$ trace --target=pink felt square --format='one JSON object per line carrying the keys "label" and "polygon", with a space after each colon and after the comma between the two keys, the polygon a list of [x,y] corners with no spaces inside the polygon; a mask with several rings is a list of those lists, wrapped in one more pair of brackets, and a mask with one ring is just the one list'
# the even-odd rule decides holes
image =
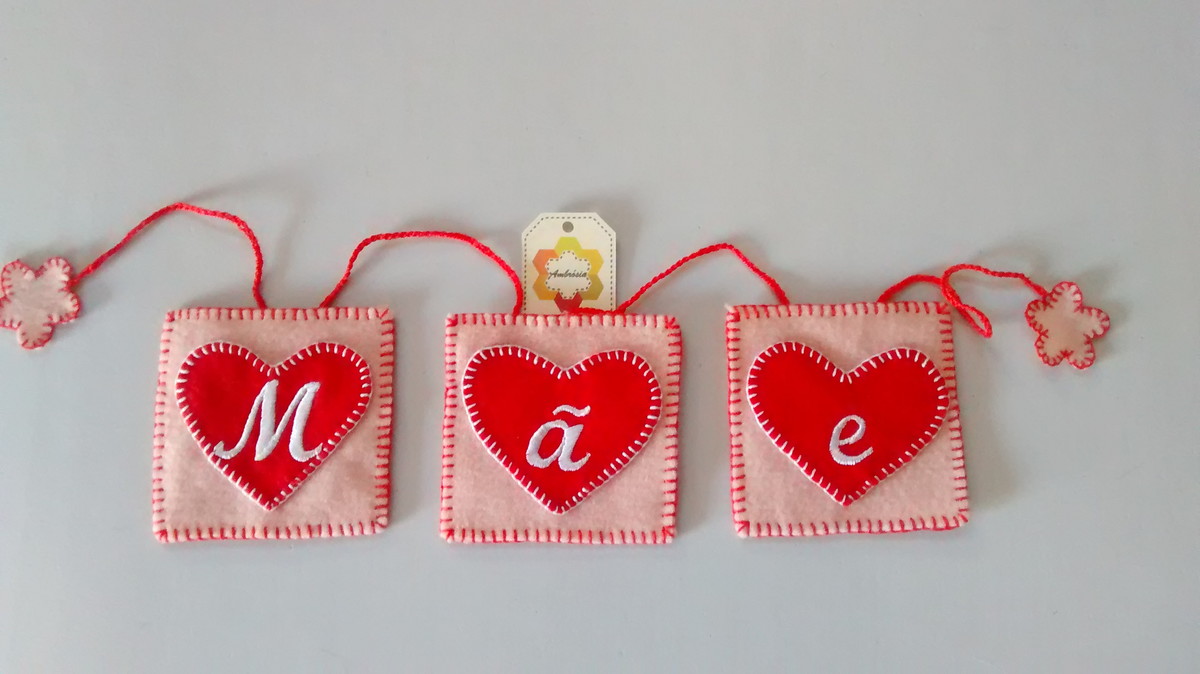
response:
{"label": "pink felt square", "polygon": [[[616,543],[667,543],[673,538],[676,506],[677,426],[682,349],[680,330],[673,317],[638,315],[547,315],[461,314],[448,317],[446,337],[446,373],[441,522],[441,535],[450,542],[487,543],[503,542]],[[599,353],[618,350],[634,353],[645,361],[661,386],[661,415],[642,448],[620,470],[566,512],[556,513],[543,506],[488,449],[473,426],[463,389],[469,361],[478,354],[496,346],[513,347],[533,353],[565,370]]]}
{"label": "pink felt square", "polygon": [[[729,308],[726,327],[729,373],[729,406],[731,445],[731,489],[733,517],[737,533],[742,537],[806,536],[842,533],[881,533],[952,529],[966,522],[969,514],[962,438],[958,407],[950,309],[945,303],[900,302],[828,305],[738,306]],[[949,399],[944,421],[929,442],[909,461],[849,505],[844,507],[821,488],[769,437],[757,419],[746,394],[749,369],[757,355],[782,342],[800,342],[823,354],[834,366],[848,372],[871,357],[896,348],[914,349],[928,356],[944,380]]]}
{"label": "pink felt square", "polygon": [[[373,534],[386,526],[388,519],[393,372],[394,325],[388,308],[256,309],[197,308],[168,313],[163,331],[155,420],[153,471],[153,530],[159,541],[170,542],[210,539],[303,538]],[[332,344],[358,355],[362,376],[369,372],[370,392],[355,425],[339,439],[321,463],[271,509],[267,509],[208,457],[188,424],[193,415],[182,410],[176,387],[186,378],[188,356],[212,344],[237,345],[269,366],[281,364],[317,344]],[[239,410],[230,414],[239,429],[247,417],[257,419],[254,409]],[[280,398],[277,407],[281,428],[286,428],[288,398]],[[329,398],[313,398],[311,417],[317,419]],[[286,458],[288,448],[286,440],[274,452]],[[245,450],[248,458],[256,452],[252,445]]]}

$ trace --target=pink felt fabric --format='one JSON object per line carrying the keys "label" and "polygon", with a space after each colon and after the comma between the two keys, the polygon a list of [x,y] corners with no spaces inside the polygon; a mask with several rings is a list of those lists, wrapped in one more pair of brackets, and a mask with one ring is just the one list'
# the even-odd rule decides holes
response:
{"label": "pink felt fabric", "polygon": [[[791,536],[842,533],[872,533],[955,528],[967,520],[968,506],[949,311],[946,304],[907,302],[834,305],[746,306],[731,307],[726,318],[730,366],[729,389],[731,433],[731,467],[733,515],[740,536]],[[849,506],[842,506],[814,483],[774,443],[760,427],[744,395],[748,366],[764,349],[783,341],[799,341],[821,352],[838,367],[848,371],[874,355],[896,347],[915,348],[932,358],[944,378],[951,395],[946,420],[930,442],[909,462]]]}
{"label": "pink felt fabric", "polygon": [[1048,365],[1055,366],[1065,360],[1078,369],[1085,369],[1094,364],[1096,357],[1093,341],[1106,333],[1110,326],[1110,318],[1105,312],[1084,304],[1082,293],[1078,285],[1070,282],[1060,282],[1046,297],[1029,303],[1026,312],[1027,323],[1038,333],[1036,348],[1040,358]]}
{"label": "pink felt fabric", "polygon": [[55,326],[75,320],[79,313],[80,303],[71,288],[72,268],[64,258],[56,257],[47,260],[41,267],[34,269],[17,260],[10,262],[0,270],[0,327],[16,330],[18,343],[25,349],[40,349],[51,339]]}
{"label": "pink felt fabric", "polygon": [[[191,309],[169,313],[165,324],[156,410],[154,472],[154,533],[163,542],[216,538],[301,538],[375,533],[387,524],[388,514],[394,336],[394,324],[387,308],[334,308],[326,309]],[[318,342],[335,342],[351,348],[367,361],[372,375],[373,394],[365,414],[318,469],[279,506],[268,512],[233,484],[207,459],[185,424],[173,391],[180,364],[195,349],[216,340],[242,345],[270,364],[279,363],[303,348]]]}
{"label": "pink felt fabric", "polygon": [[[445,539],[456,542],[666,543],[674,536],[676,491],[678,395],[682,353],[680,332],[674,318],[659,316],[517,316],[494,314],[452,315],[447,322],[446,417],[443,447],[442,534]],[[566,513],[556,515],[540,505],[482,445],[463,410],[459,391],[466,362],[482,348],[500,345],[516,345],[530,350],[566,368],[595,353],[615,349],[630,350],[648,361],[663,391],[663,414],[643,449],[615,476]]]}

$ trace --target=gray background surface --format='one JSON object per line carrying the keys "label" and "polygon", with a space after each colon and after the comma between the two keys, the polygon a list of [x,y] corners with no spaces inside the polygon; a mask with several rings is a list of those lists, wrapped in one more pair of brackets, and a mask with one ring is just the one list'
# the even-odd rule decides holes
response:
{"label": "gray background surface", "polygon": [[505,2],[243,3],[26,2],[0,1],[0,259],[64,254],[81,266],[154,208],[180,198],[242,214],[258,229],[268,256],[266,295],[275,306],[314,305],[331,287],[358,238],[384,229],[441,226],[476,232],[514,260],[521,228],[542,210],[597,210],[620,232],[622,296],[686,251],[726,238],[744,245],[802,302],[867,300],[904,275],[964,260],[1029,271],[1046,284],[1073,278],[1115,321],[1092,371],[1045,368],[1020,315],[1030,296],[1015,285],[963,281],[964,292],[993,315],[997,336],[986,342],[960,324],[956,330],[973,520],[953,533],[754,542],[735,539],[729,517],[722,320],[724,303],[768,301],[766,289],[730,259],[711,259],[653,293],[639,309],[680,315],[686,339],[679,536],[671,547],[447,546],[437,532],[442,318],[451,311],[505,311],[512,296],[499,273],[469,251],[438,243],[400,244],[372,254],[342,303],[392,305],[399,317],[393,526],[375,538],[160,546],[149,528],[150,433],[160,319],[172,307],[249,304],[245,243],[222,225],[180,215],[151,232],[82,289],[86,314],[37,355],[22,352],[7,333],[0,347],[0,671],[928,671],[1187,671],[1196,668],[1200,566],[1197,450],[1200,214],[1200,5],[1194,2],[826,3]]}

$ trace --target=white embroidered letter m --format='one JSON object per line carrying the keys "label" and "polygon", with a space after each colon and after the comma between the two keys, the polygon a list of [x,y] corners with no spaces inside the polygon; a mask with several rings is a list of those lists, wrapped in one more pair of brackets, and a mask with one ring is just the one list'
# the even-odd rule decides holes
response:
{"label": "white embroidered letter m", "polygon": [[308,451],[303,446],[303,437],[315,396],[320,387],[320,382],[309,382],[298,390],[280,420],[276,418],[278,380],[273,380],[264,385],[252,404],[240,438],[236,445],[227,450],[222,442],[217,442],[212,451],[214,455],[223,459],[232,459],[244,449],[249,440],[257,415],[259,432],[255,450],[255,461],[262,461],[272,453],[281,440],[283,432],[290,420],[292,429],[289,442],[289,452],[295,461],[307,461],[319,454],[320,446]]}

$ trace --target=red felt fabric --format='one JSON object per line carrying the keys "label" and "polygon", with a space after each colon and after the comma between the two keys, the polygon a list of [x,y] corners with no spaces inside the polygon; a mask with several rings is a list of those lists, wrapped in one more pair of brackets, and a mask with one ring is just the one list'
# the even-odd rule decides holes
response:
{"label": "red felt fabric", "polygon": [[[947,412],[948,398],[944,380],[928,357],[913,349],[895,349],[873,357],[846,374],[818,352],[802,344],[787,341],[767,349],[751,364],[746,389],[755,417],[778,447],[827,493],[842,505],[848,505],[910,460],[937,433]],[[861,428],[858,421],[848,421],[838,432],[838,424],[852,415],[862,419],[865,425],[861,439],[837,448],[847,455],[857,456],[870,449],[872,453],[853,465],[844,465],[835,460],[831,443],[849,439]]]}
{"label": "red felt fabric", "polygon": [[[243,347],[219,343],[198,348],[181,367],[175,392],[189,429],[211,462],[268,511],[278,506],[323,462],[361,418],[369,401],[372,385],[365,360],[343,345],[319,344],[308,347],[273,368]],[[296,419],[289,420],[275,449],[261,461],[256,459],[260,415],[271,413],[263,409],[251,419],[252,431],[243,450],[228,460],[214,455],[213,446],[221,442],[226,450],[235,446],[242,435],[255,400],[266,384],[278,380],[275,420],[281,423],[286,410],[301,387],[311,382],[319,382],[302,439],[305,450],[322,450],[307,461],[297,461],[288,450]]]}
{"label": "red felt fabric", "polygon": [[[629,351],[611,351],[594,355],[565,370],[528,350],[504,345],[479,351],[467,365],[463,382],[463,397],[472,426],[492,455],[545,507],[555,513],[567,512],[626,465],[643,448],[661,415],[662,399],[659,385],[645,360]],[[556,462],[540,468],[529,463],[527,455],[531,439],[544,424],[558,420],[583,427],[570,457],[576,460],[591,456],[579,470],[566,471]],[[540,455],[549,456],[566,436],[560,429],[547,434],[540,448]],[[555,410],[565,404],[580,409],[591,407],[586,417]]]}

